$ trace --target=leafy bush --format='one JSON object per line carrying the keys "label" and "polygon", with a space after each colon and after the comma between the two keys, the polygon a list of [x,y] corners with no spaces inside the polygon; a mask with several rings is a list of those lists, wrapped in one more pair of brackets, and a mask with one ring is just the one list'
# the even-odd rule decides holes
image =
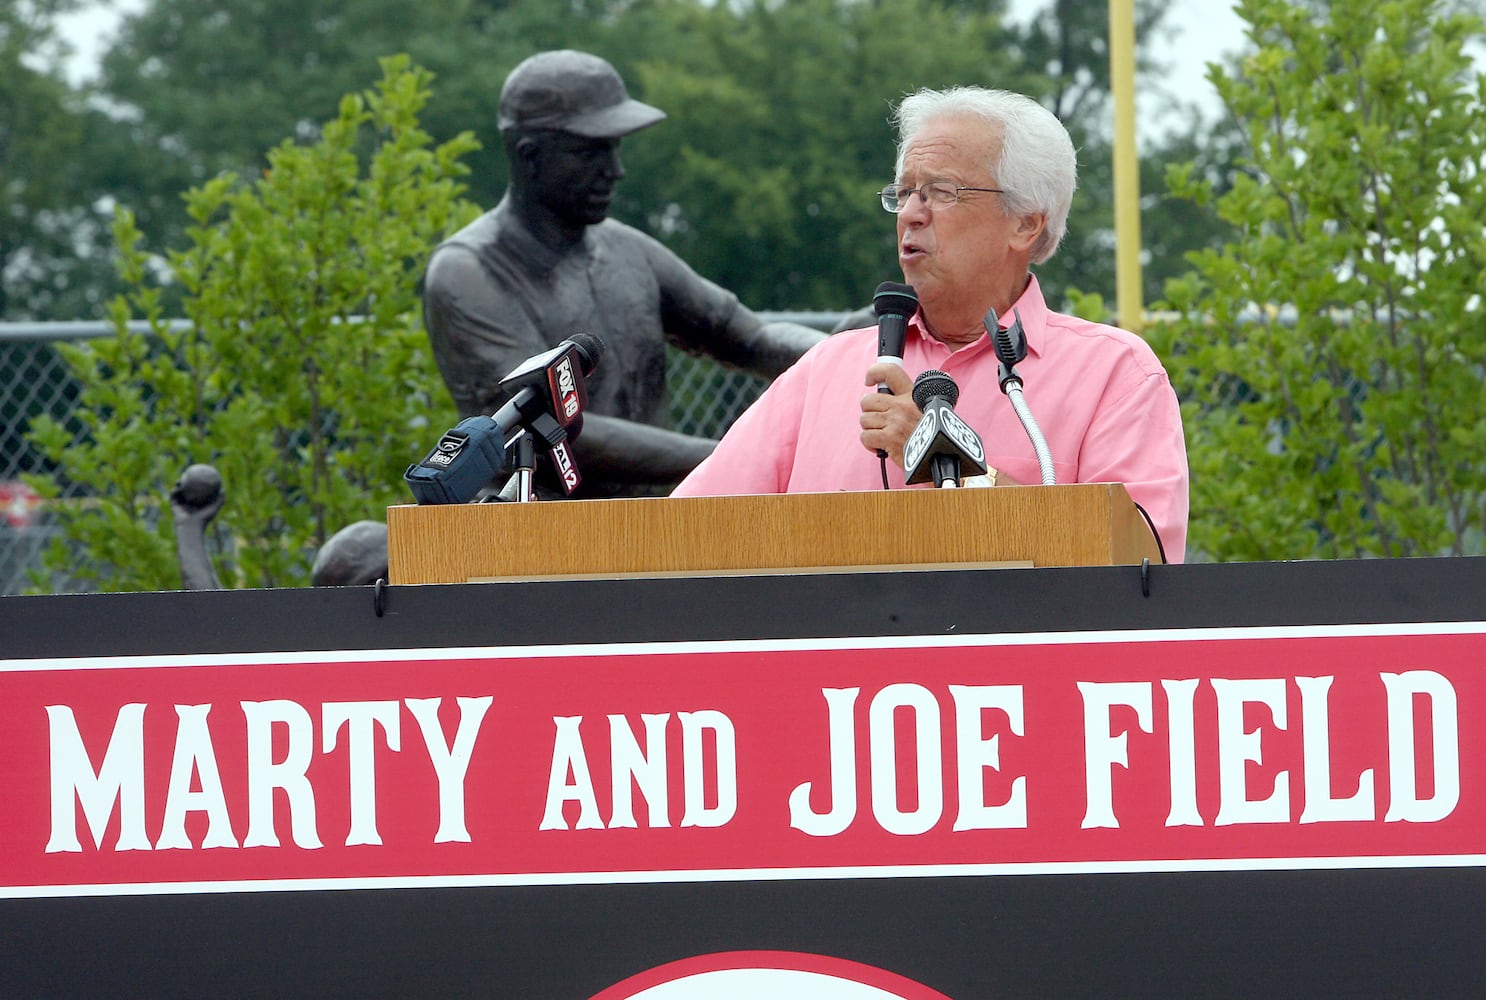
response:
{"label": "leafy bush", "polygon": [[269,154],[269,169],[249,184],[224,174],[188,192],[189,246],[168,253],[166,278],[184,289],[187,322],[172,324],[161,316],[160,261],[147,255],[130,212],[118,212],[114,230],[129,291],[110,304],[115,336],[66,350],[82,386],[77,412],[80,434],[52,420],[37,420],[31,437],[57,468],[53,475],[32,477],[39,490],[55,498],[63,480],[89,497],[57,505],[64,533],[47,555],[47,567],[111,590],[168,589],[179,584],[166,494],[181,471],[194,462],[216,465],[227,485],[227,504],[215,524],[218,575],[226,585],[272,587],[307,583],[315,550],[332,533],[354,520],[383,518],[387,505],[408,500],[401,473],[455,417],[421,329],[418,275],[434,243],[477,211],[461,198],[462,157],[478,145],[468,133],[437,147],[417,125],[432,75],[400,56],[382,60],[383,76],[372,91],[346,96],[313,145],[285,142]]}
{"label": "leafy bush", "polygon": [[[1482,552],[1486,494],[1486,425],[1479,420],[1486,364],[1481,275],[1486,272],[1486,175],[1486,88],[1464,47],[1483,30],[1476,17],[1447,15],[1438,0],[1333,0],[1325,5],[1246,0],[1237,5],[1256,47],[1233,77],[1210,73],[1229,111],[1248,131],[1241,173],[1215,206],[1239,235],[1223,249],[1190,254],[1196,272],[1167,285],[1168,305],[1181,319],[1146,331],[1167,364],[1183,402],[1192,472],[1192,547],[1217,560],[1460,554]],[[1168,172],[1173,191],[1202,205],[1212,201],[1216,182],[1187,165]]]}

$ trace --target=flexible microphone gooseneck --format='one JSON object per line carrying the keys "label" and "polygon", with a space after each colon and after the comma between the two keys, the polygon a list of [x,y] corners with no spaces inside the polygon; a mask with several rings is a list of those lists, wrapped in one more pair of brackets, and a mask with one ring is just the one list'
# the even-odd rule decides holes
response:
{"label": "flexible microphone gooseneck", "polygon": [[983,323],[992,340],[999,362],[999,382],[1001,390],[1007,395],[1036,453],[1043,485],[1056,485],[1056,477],[1050,449],[1025,400],[1022,388],[1022,379],[1015,371],[1015,365],[1025,358],[1027,350],[1025,335],[1018,311],[1013,310],[1013,321],[1009,328],[1001,328],[995,310],[991,309],[985,315]]}

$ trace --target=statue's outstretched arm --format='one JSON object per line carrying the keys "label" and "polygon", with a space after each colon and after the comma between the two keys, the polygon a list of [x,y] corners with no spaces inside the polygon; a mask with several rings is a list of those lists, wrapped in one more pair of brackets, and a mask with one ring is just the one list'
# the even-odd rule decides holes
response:
{"label": "statue's outstretched arm", "polygon": [[714,449],[715,441],[623,419],[591,413],[584,414],[582,431],[573,448],[580,472],[586,477],[624,483],[677,483]]}
{"label": "statue's outstretched arm", "polygon": [[190,590],[222,589],[206,547],[205,528],[221,509],[226,499],[219,473],[212,466],[197,464],[187,468],[169,494],[178,549],[178,561],[181,572],[183,589]]}
{"label": "statue's outstretched arm", "polygon": [[714,332],[706,344],[706,351],[719,362],[736,369],[768,379],[773,379],[791,366],[804,353],[828,336],[821,331],[799,324],[781,321],[765,322],[755,313],[740,305],[724,329]]}

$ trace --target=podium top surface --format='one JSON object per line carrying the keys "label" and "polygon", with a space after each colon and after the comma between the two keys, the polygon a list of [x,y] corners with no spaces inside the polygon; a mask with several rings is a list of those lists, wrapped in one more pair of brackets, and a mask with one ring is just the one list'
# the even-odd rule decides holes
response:
{"label": "podium top surface", "polygon": [[782,573],[860,569],[1014,566],[1087,566],[1159,562],[1159,548],[1122,484],[1080,484],[1064,486],[1021,486],[986,489],[917,489],[888,491],[448,505],[402,505],[389,508],[389,581],[393,584],[461,583],[495,579],[613,578],[647,576]]}

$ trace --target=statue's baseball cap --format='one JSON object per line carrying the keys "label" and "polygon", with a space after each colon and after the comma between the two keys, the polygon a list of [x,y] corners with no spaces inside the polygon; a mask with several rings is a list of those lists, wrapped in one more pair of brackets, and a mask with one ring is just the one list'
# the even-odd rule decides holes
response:
{"label": "statue's baseball cap", "polygon": [[562,131],[588,138],[618,138],[659,122],[667,116],[660,110],[630,97],[614,66],[598,56],[573,50],[558,50],[539,53],[520,62],[507,76],[499,99],[498,126],[502,132],[511,129],[548,129]]}

